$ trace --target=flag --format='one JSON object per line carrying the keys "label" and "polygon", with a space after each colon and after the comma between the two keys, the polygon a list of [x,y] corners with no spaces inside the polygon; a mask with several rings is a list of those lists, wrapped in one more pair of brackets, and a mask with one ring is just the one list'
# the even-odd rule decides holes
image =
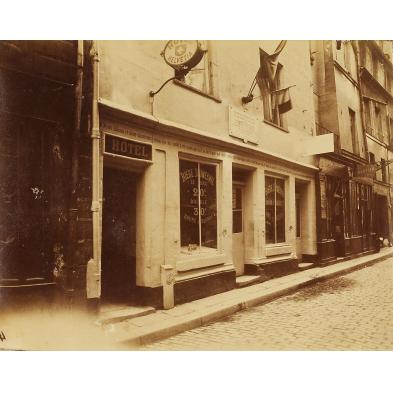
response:
{"label": "flag", "polygon": [[256,80],[260,88],[261,89],[273,83],[275,78],[278,64],[278,57],[284,48],[286,44],[287,40],[282,40],[272,54],[268,55],[260,49],[260,67],[258,71],[256,76]]}
{"label": "flag", "polygon": [[287,88],[274,91],[271,93],[272,101],[272,108],[278,108],[279,113],[282,114],[287,112],[292,109],[292,104],[289,89],[289,87]]}

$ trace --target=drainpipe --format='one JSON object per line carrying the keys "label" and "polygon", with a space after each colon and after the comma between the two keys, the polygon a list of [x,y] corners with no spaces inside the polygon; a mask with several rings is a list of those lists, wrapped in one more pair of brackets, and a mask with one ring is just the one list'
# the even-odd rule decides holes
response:
{"label": "drainpipe", "polygon": [[100,298],[101,292],[101,241],[100,218],[101,214],[100,187],[100,141],[101,137],[100,133],[98,104],[99,92],[99,60],[98,45],[97,41],[93,41],[90,55],[92,62],[92,117],[91,128],[92,150],[92,203],[91,208],[92,214],[93,258],[89,260],[87,267],[86,278],[86,291],[88,299],[96,299]]}
{"label": "drainpipe", "polygon": [[72,134],[71,171],[71,191],[69,203],[68,218],[69,223],[68,226],[68,258],[67,285],[66,283],[67,290],[72,296],[75,286],[75,270],[77,259],[77,217],[78,213],[77,206],[77,190],[79,179],[79,148],[80,138],[81,118],[82,102],[83,80],[83,67],[84,63],[83,40],[78,40],[77,47],[77,67],[76,74],[75,97],[74,125]]}

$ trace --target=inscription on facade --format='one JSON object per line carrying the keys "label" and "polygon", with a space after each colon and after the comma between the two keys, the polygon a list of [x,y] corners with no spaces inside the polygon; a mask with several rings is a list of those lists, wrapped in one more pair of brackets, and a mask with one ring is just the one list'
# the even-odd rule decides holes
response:
{"label": "inscription on facade", "polygon": [[256,121],[255,117],[251,116],[243,111],[235,108],[229,105],[229,135],[242,139],[245,143],[250,142],[254,144],[258,144],[258,141],[256,129]]}
{"label": "inscription on facade", "polygon": [[135,159],[152,160],[152,147],[151,145],[138,142],[115,136],[109,134],[105,134],[105,153],[108,153]]}

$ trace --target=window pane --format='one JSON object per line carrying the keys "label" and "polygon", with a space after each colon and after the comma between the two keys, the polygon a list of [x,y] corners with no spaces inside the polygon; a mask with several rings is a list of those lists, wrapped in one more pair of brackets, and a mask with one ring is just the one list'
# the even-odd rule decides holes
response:
{"label": "window pane", "polygon": [[285,242],[285,198],[284,179],[276,179],[276,229],[277,237],[276,242]]}
{"label": "window pane", "polygon": [[241,233],[242,231],[242,211],[233,211],[233,233]]}
{"label": "window pane", "polygon": [[300,224],[301,226],[300,207],[300,200],[298,196],[296,199],[296,237],[300,237],[301,235],[301,229]]}
{"label": "window pane", "polygon": [[270,177],[265,177],[265,225],[266,239],[266,243],[275,243],[275,179]]}
{"label": "window pane", "polygon": [[217,221],[216,186],[216,166],[210,165],[200,164],[200,184],[201,228],[201,246],[212,248],[217,248]]}
{"label": "window pane", "polygon": [[180,161],[180,215],[181,237],[181,247],[186,246],[187,247],[191,245],[198,246],[199,244],[199,220],[198,197],[198,164],[193,162],[185,161]]}
{"label": "window pane", "polygon": [[206,51],[199,63],[192,69],[187,73],[184,79],[184,82],[193,87],[206,93],[210,93],[210,86],[209,71],[210,73],[209,66],[210,66],[209,59],[209,53],[207,50],[207,42],[200,41],[201,46],[202,44],[202,49],[206,50]]}
{"label": "window pane", "polygon": [[233,219],[233,233],[240,233],[243,231],[242,224],[242,189],[238,187],[233,187],[232,196]]}

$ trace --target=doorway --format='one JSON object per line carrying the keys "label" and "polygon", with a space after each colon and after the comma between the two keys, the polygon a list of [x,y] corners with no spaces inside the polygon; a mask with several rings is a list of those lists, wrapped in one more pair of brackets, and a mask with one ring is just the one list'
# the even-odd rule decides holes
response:
{"label": "doorway", "polygon": [[236,275],[240,275],[244,273],[244,213],[243,208],[244,202],[244,188],[242,184],[233,183],[232,192],[232,234],[233,256],[233,260],[234,266],[236,270]]}
{"label": "doorway", "polygon": [[295,179],[295,220],[296,242],[296,254],[299,261],[303,260],[304,255],[312,253],[312,240],[311,234],[312,228],[310,228],[312,212],[310,208],[310,182],[302,179]]}
{"label": "doorway", "polygon": [[136,198],[137,174],[127,171],[108,167],[104,167],[103,206],[102,229],[102,273],[101,296],[104,301],[127,303],[135,300],[136,278]]}
{"label": "doorway", "polygon": [[302,227],[302,216],[301,214],[302,202],[299,191],[297,192],[295,196],[296,221],[296,254],[299,260],[301,260],[303,252],[302,251],[302,239],[301,235]]}

